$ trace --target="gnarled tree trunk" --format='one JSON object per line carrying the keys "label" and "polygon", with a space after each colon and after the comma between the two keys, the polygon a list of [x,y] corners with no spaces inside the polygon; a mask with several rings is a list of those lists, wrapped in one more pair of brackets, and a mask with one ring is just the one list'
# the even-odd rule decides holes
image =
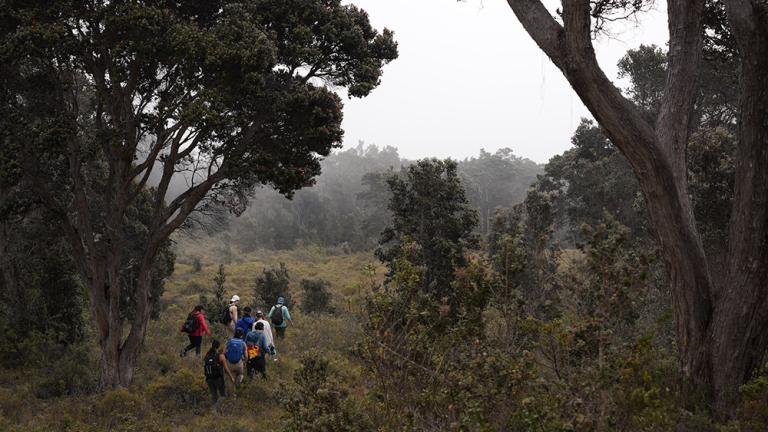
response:
{"label": "gnarled tree trunk", "polygon": [[729,230],[729,249],[728,276],[719,293],[711,331],[714,398],[715,410],[723,416],[728,416],[737,402],[739,386],[745,382],[762,362],[768,345],[768,3],[745,0],[726,1],[729,22],[739,47],[741,60],[740,105],[740,118],[736,162],[735,194]]}
{"label": "gnarled tree trunk", "polygon": [[[90,268],[97,277],[87,279],[86,288],[90,297],[91,312],[94,316],[101,353],[99,386],[103,389],[129,386],[132,380],[138,357],[150,317],[152,299],[150,298],[152,258],[147,259],[141,268],[135,294],[136,302],[136,313],[131,319],[127,336],[123,338],[125,323],[122,318],[120,307],[120,294],[122,287],[119,275],[120,263],[117,256],[112,256],[113,261],[109,264],[114,270],[106,272],[107,278],[98,277],[99,266]],[[117,272],[113,272],[116,267]]]}
{"label": "gnarled tree trunk", "polygon": [[732,416],[738,401],[738,389],[751,375],[762,360],[768,344],[768,4],[757,0],[726,0],[728,18],[741,51],[741,114],[738,151],[736,157],[736,188],[730,225],[728,274],[721,287],[715,286],[694,218],[688,188],[686,157],[690,119],[698,88],[698,73],[701,61],[703,0],[669,0],[667,5],[670,36],[667,81],[660,112],[655,125],[649,124],[603,73],[596,60],[591,40],[590,0],[562,0],[562,25],[557,22],[539,0],[507,0],[510,6],[526,30],[564,75],[611,140],[625,156],[639,181],[648,209],[654,233],[668,268],[673,298],[683,389],[688,396],[703,397],[710,402],[710,408],[721,418]]}

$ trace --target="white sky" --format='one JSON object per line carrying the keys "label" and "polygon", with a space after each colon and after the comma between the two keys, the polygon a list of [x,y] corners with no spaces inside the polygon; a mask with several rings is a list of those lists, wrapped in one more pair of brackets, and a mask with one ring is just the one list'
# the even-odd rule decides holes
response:
{"label": "white sky", "polygon": [[[344,99],[345,147],[354,146],[362,139],[365,143],[396,146],[403,157],[413,159],[431,156],[461,159],[478,154],[481,148],[491,151],[504,147],[511,147],[517,155],[542,163],[570,147],[570,138],[581,117],[591,117],[561,74],[525,32],[504,0],[356,0],[351,2],[367,11],[374,26],[391,28],[399,45],[400,58],[385,67],[382,84],[364,99]],[[665,2],[657,1],[655,10],[641,16],[639,24],[630,24],[614,29],[612,38],[602,37],[595,42],[599,60],[609,78],[617,79],[616,63],[626,51],[643,43],[664,46],[667,40]],[[552,11],[560,2],[546,1]]]}

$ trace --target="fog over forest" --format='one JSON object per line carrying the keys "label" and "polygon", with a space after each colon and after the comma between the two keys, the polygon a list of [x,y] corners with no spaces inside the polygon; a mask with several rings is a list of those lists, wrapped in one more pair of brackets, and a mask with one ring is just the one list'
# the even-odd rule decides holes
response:
{"label": "fog over forest", "polygon": [[[244,212],[238,217],[231,215],[203,221],[197,230],[206,231],[246,253],[260,248],[273,249],[288,249],[301,244],[315,244],[327,247],[340,247],[356,251],[375,247],[382,230],[391,223],[388,204],[391,193],[386,183],[387,176],[398,174],[413,162],[401,158],[396,148],[391,146],[381,147],[361,143],[357,147],[334,152],[321,162],[322,172],[313,186],[300,189],[289,199],[267,187],[256,190]],[[486,237],[496,209],[508,208],[523,202],[529,188],[543,172],[543,167],[529,160],[515,155],[511,149],[502,149],[493,154],[481,150],[478,156],[459,161],[459,172],[470,203],[481,214],[477,231]]]}

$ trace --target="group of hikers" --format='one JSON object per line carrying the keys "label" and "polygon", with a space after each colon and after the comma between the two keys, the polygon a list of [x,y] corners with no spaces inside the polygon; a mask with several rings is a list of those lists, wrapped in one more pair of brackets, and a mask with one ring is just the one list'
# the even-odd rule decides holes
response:
{"label": "group of hikers", "polygon": [[[254,312],[250,307],[243,307],[241,316],[238,305],[240,297],[233,294],[227,307],[222,312],[221,321],[227,329],[227,340],[224,347],[218,339],[212,339],[210,348],[203,358],[204,373],[214,404],[227,393],[226,379],[230,379],[232,391],[243,382],[246,376],[251,380],[258,373],[263,379],[267,378],[266,371],[267,355],[274,361],[278,360],[275,339],[284,339],[288,324],[293,322],[283,296],[278,297],[276,303],[265,316],[264,312],[258,309]],[[202,305],[196,305],[185,321],[180,330],[188,335],[189,343],[180,353],[181,358],[193,350],[199,357],[201,350],[203,335],[212,336]]]}

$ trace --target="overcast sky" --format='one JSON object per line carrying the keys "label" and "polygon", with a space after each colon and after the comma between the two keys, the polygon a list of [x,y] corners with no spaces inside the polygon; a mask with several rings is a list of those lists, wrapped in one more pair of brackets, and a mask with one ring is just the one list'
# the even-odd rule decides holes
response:
{"label": "overcast sky", "polygon": [[[396,146],[404,157],[414,159],[428,156],[462,158],[478,154],[481,148],[491,151],[504,147],[511,147],[517,155],[542,163],[570,147],[570,138],[580,119],[589,114],[560,73],[527,35],[504,0],[360,0],[352,0],[354,4],[366,10],[376,29],[387,27],[394,31],[399,45],[400,58],[385,67],[382,83],[370,96],[362,99],[345,99],[344,119],[345,147],[354,146],[361,140],[371,144]],[[596,41],[598,57],[609,78],[617,79],[616,63],[626,51],[644,42],[664,46],[668,38],[663,3],[658,1],[655,10],[641,16],[639,22],[614,29],[612,38],[603,37]],[[556,7],[559,2],[546,2]]]}

